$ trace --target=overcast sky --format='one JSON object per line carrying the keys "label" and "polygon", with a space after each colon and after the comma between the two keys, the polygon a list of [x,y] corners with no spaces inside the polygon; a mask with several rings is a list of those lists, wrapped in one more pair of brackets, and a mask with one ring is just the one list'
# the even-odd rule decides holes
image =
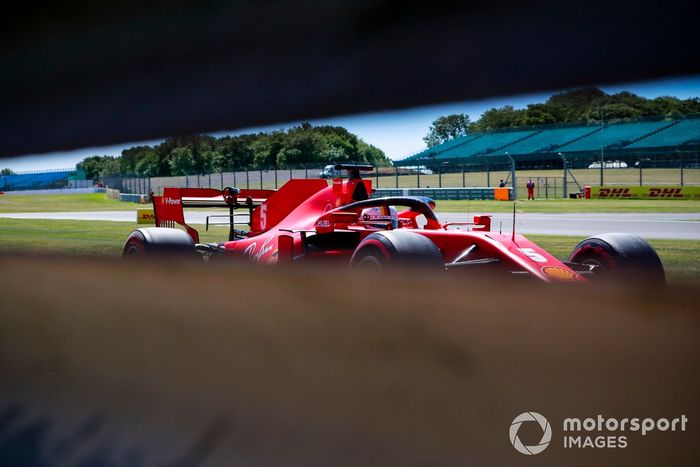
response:
{"label": "overcast sky", "polygon": [[[425,148],[422,138],[426,135],[431,124],[437,117],[455,113],[467,113],[472,120],[477,120],[483,112],[491,108],[512,105],[516,108],[522,108],[531,103],[543,102],[557,90],[543,93],[496,98],[484,100],[462,102],[413,108],[405,110],[341,116],[310,121],[310,123],[343,126],[369,143],[383,150],[390,159],[398,160],[418,152]],[[35,155],[18,158],[0,160],[0,167],[7,167],[15,171],[61,168],[73,168],[78,161],[93,155],[119,155],[123,149],[139,144],[157,144],[161,140],[145,142],[135,142],[106,147],[84,149],[39,156]],[[648,98],[669,95],[684,99],[700,96],[700,76],[599,87],[609,94],[627,90]],[[301,121],[276,124],[263,127],[247,128],[234,131],[214,133],[216,136],[283,129],[298,125]]]}

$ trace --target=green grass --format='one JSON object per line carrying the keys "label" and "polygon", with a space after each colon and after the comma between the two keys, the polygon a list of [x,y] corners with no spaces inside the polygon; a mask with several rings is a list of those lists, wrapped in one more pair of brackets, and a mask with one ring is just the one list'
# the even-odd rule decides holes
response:
{"label": "green grass", "polygon": [[[700,241],[688,240],[648,240],[649,244],[657,251],[666,271],[668,281],[691,281],[700,284]],[[526,236],[559,259],[566,259],[576,244],[586,237],[538,235],[533,234]]]}
{"label": "green grass", "polygon": [[[139,227],[135,224],[120,222],[103,222],[23,219],[0,219],[0,253],[60,254],[99,255],[115,257],[120,255],[124,240],[132,230]],[[700,284],[700,241],[684,240],[650,240],[651,245],[657,250],[666,269],[668,280],[673,281],[685,281]],[[528,235],[529,238],[560,259],[566,259],[574,247],[583,237],[537,235]],[[227,229],[218,227],[204,233],[204,226],[199,226],[201,242],[215,242],[224,240],[227,235]]]}
{"label": "green grass", "polygon": [[[124,242],[131,231],[139,227],[136,223],[100,221],[101,222],[31,219],[0,219],[0,253],[58,254],[102,255],[111,256],[119,256]],[[216,227],[208,232],[204,232],[204,226],[198,226],[200,233],[200,242],[213,242],[226,240],[228,230]]]}
{"label": "green grass", "polygon": [[0,212],[10,213],[27,212],[75,212],[98,211],[127,210],[135,210],[139,207],[146,207],[135,203],[129,203],[111,199],[107,197],[104,193],[92,193],[90,194],[67,194],[45,195],[0,195]]}
{"label": "green grass", "polygon": [[[541,213],[569,213],[573,212],[620,213],[651,212],[680,213],[693,213],[700,212],[700,200],[647,200],[581,199],[538,199],[534,201],[519,200],[517,209],[524,212]],[[489,213],[512,212],[513,202],[477,200],[479,201],[437,201],[436,212],[472,212]]]}

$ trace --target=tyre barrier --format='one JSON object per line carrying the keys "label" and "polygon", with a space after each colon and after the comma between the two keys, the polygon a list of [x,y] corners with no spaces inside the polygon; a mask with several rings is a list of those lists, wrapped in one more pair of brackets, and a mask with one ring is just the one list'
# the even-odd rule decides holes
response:
{"label": "tyre barrier", "polygon": [[119,200],[123,202],[131,202],[135,203],[144,204],[150,203],[150,195],[146,194],[130,194],[121,193],[119,196]]}

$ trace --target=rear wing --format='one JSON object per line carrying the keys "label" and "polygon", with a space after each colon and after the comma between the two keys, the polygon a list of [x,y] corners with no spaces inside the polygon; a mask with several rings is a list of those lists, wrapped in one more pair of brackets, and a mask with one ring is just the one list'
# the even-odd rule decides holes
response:
{"label": "rear wing", "polygon": [[250,189],[239,189],[227,187],[222,190],[207,188],[165,188],[162,196],[155,196],[151,193],[154,211],[156,227],[168,227],[175,228],[178,224],[185,229],[195,243],[199,243],[199,236],[198,231],[187,224],[184,217],[184,208],[228,208],[230,221],[229,239],[232,240],[234,235],[234,210],[241,208],[247,208],[248,223],[250,227],[254,209],[262,205],[276,190]]}

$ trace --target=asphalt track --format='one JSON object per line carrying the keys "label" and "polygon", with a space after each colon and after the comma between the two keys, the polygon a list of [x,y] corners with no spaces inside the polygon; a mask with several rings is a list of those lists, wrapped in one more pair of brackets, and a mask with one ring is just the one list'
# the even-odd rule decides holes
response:
{"label": "asphalt track", "polygon": [[[597,234],[612,232],[632,233],[648,239],[673,239],[700,240],[700,213],[564,213],[558,214],[536,213],[517,213],[516,217],[515,228],[517,232],[525,234],[537,234],[579,236],[589,236]],[[492,223],[492,231],[512,232],[513,220],[513,214],[493,214]],[[439,218],[444,222],[457,222],[466,220],[466,215],[457,213],[438,213]]]}
{"label": "asphalt track", "polygon": [[[648,239],[673,239],[700,240],[700,213],[569,213],[557,214],[535,213],[517,213],[516,218],[516,231],[525,234],[542,234],[553,235],[586,236],[609,232],[632,233]],[[100,212],[59,212],[37,213],[0,213],[0,218],[34,219],[78,220],[135,222],[136,215],[135,211],[104,211]],[[492,230],[496,231],[511,232],[513,222],[512,214],[501,213],[493,215]],[[221,214],[221,211],[186,211],[186,221],[191,224],[204,224],[208,215]],[[466,213],[436,213],[443,222],[463,222],[468,220]]]}

